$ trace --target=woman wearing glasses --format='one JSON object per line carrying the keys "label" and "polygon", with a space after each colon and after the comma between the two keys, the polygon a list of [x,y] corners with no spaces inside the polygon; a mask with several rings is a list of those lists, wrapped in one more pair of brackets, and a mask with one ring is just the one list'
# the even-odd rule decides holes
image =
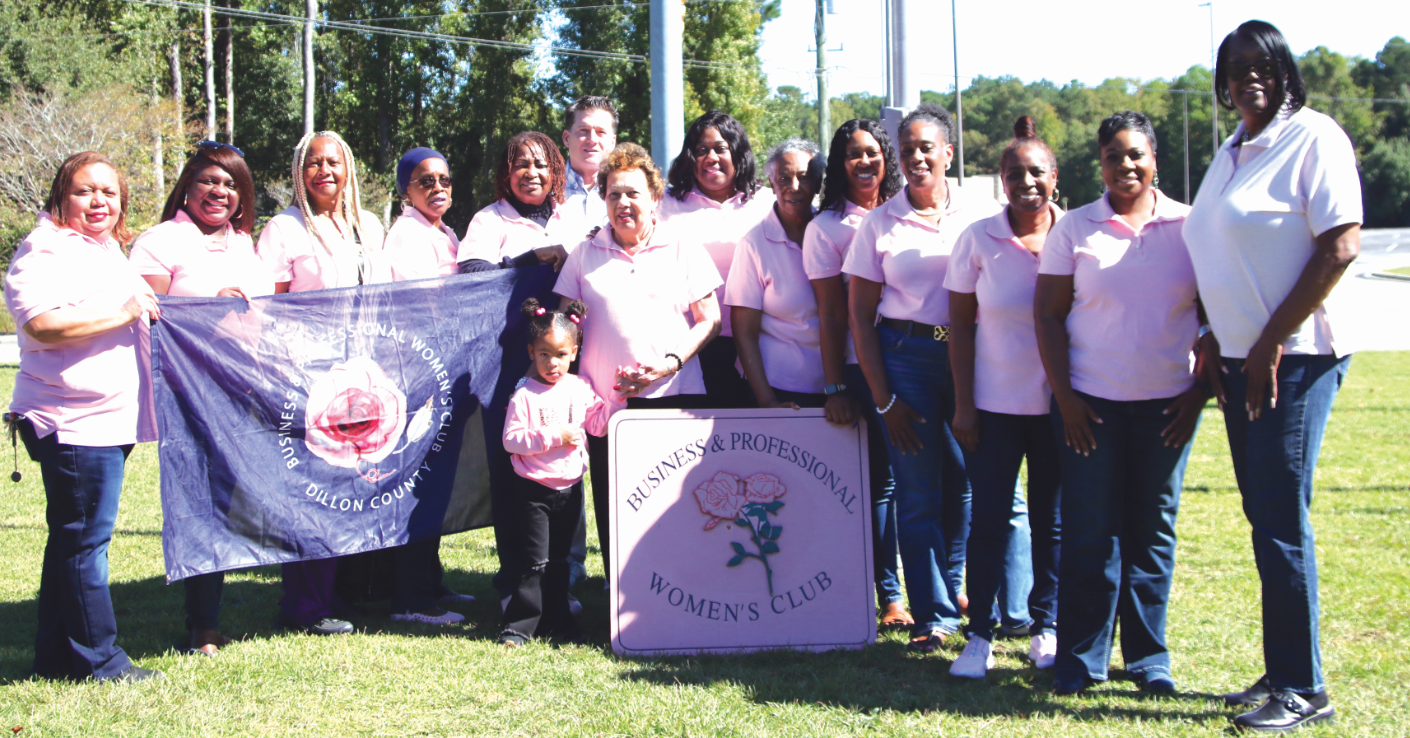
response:
{"label": "woman wearing glasses", "polygon": [[583,240],[587,234],[572,232],[574,227],[560,207],[565,200],[566,166],[556,144],[544,134],[528,130],[511,138],[496,167],[496,201],[475,214],[467,229],[458,251],[459,270],[464,273],[544,263],[553,265],[555,271],[561,269],[569,251]]}
{"label": "woman wearing glasses", "polygon": [[[696,120],[687,131],[681,151],[672,164],[668,176],[669,189],[659,204],[660,220],[670,223],[673,232],[702,244],[710,255],[722,279],[727,282],[734,254],[744,235],[763,222],[773,208],[774,196],[757,180],[756,163],[745,128],[728,114],[712,110]],[[715,340],[700,351],[700,362],[711,406],[719,408],[753,407],[754,395],[736,367],[737,351],[733,340]],[[722,316],[721,338],[728,339],[734,335],[728,310]]]}
{"label": "woman wearing glasses", "polygon": [[1313,531],[1309,516],[1315,467],[1331,408],[1354,351],[1352,328],[1339,310],[1337,282],[1358,253],[1362,200],[1353,146],[1334,119],[1305,107],[1306,93],[1302,77],[1285,38],[1274,26],[1250,20],[1225,38],[1219,50],[1214,82],[1221,105],[1238,111],[1241,122],[1211,164],[1183,230],[1209,323],[1204,341],[1220,360],[1205,369],[1224,411],[1226,429],[1261,580],[1265,673],[1250,689],[1224,696],[1228,705],[1254,708],[1233,722],[1244,729],[1282,732],[1335,715],[1325,690],[1320,656],[1318,582]]}
{"label": "woman wearing glasses", "polygon": [[[254,219],[254,183],[241,151],[230,145],[204,140],[186,163],[163,209],[162,222],[144,232],[133,244],[129,262],[158,295],[250,298],[273,293],[275,284],[267,266],[257,257],[251,235]],[[230,641],[218,632],[224,572],[193,576],[184,580],[189,649],[211,656]]]}

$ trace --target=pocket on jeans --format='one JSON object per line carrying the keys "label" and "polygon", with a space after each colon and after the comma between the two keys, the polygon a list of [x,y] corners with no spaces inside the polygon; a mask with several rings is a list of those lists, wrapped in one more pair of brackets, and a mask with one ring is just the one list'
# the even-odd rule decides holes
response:
{"label": "pocket on jeans", "polygon": [[878,336],[878,340],[881,350],[886,351],[892,351],[899,350],[902,346],[905,340],[906,336],[900,332],[883,325],[878,325],[876,329]]}

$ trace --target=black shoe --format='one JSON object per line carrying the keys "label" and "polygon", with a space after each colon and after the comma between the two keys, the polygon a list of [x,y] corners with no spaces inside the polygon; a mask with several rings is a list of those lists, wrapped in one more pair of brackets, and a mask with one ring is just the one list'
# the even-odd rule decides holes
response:
{"label": "black shoe", "polygon": [[303,624],[288,621],[281,616],[280,624],[287,629],[302,632],[313,635],[342,635],[354,633],[354,627],[350,622],[329,617],[321,618],[311,623]]}
{"label": "black shoe", "polygon": [[1266,701],[1260,708],[1234,718],[1235,728],[1261,732],[1289,732],[1307,724],[1321,722],[1330,723],[1334,721],[1335,712],[1325,691],[1306,697],[1284,690],[1273,690]]}
{"label": "black shoe", "polygon": [[1009,638],[1015,638],[1028,637],[1032,635],[1031,630],[1032,625],[1026,625],[1015,627],[1004,626],[1002,624],[999,629],[999,633],[1002,637]]}
{"label": "black shoe", "polygon": [[1054,680],[1053,694],[1056,696],[1067,696],[1080,695],[1097,682],[1090,677],[1084,676],[1078,681],[1070,681],[1058,679]]}
{"label": "black shoe", "polygon": [[1140,689],[1147,694],[1158,696],[1168,696],[1176,694],[1178,690],[1176,684],[1168,673],[1158,671],[1142,673],[1138,678]]}
{"label": "black shoe", "polygon": [[1272,693],[1272,689],[1265,674],[1258,679],[1252,686],[1243,691],[1223,694],[1223,699],[1226,706],[1231,707],[1256,707],[1262,705]]}
{"label": "black shoe", "polygon": [[106,682],[127,683],[134,683],[156,679],[164,679],[164,675],[160,671],[142,668],[135,665],[131,665],[120,673],[112,677],[102,680]]}

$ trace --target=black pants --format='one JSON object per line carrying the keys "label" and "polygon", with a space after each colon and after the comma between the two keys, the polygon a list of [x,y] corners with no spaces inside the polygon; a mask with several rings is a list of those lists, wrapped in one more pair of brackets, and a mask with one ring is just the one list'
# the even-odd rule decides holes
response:
{"label": "black pants", "polygon": [[[587,442],[590,467],[589,471],[596,524],[603,561],[605,575],[610,579],[613,573],[609,552],[609,536],[610,484],[608,444],[607,438],[588,435]],[[703,395],[675,395],[659,398],[629,398],[627,409],[699,409],[710,407],[709,397]]]}
{"label": "black pants", "polygon": [[737,351],[733,338],[721,335],[705,346],[698,354],[709,403],[705,407],[717,409],[753,408],[758,405],[751,389],[736,367]]}
{"label": "black pants", "polygon": [[581,481],[566,490],[555,490],[515,475],[512,545],[508,558],[514,588],[504,612],[501,637],[518,636],[525,639],[537,636],[576,631],[576,622],[569,609],[568,592],[568,555],[578,524],[584,498]]}

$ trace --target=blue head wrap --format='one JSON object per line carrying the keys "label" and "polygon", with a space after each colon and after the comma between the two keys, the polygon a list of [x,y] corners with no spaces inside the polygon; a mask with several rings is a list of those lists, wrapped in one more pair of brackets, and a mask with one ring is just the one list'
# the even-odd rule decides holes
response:
{"label": "blue head wrap", "polygon": [[445,161],[445,157],[438,152],[428,147],[416,147],[407,152],[400,160],[397,166],[396,178],[398,190],[402,195],[406,195],[412,172],[419,164],[428,159],[436,158]]}

